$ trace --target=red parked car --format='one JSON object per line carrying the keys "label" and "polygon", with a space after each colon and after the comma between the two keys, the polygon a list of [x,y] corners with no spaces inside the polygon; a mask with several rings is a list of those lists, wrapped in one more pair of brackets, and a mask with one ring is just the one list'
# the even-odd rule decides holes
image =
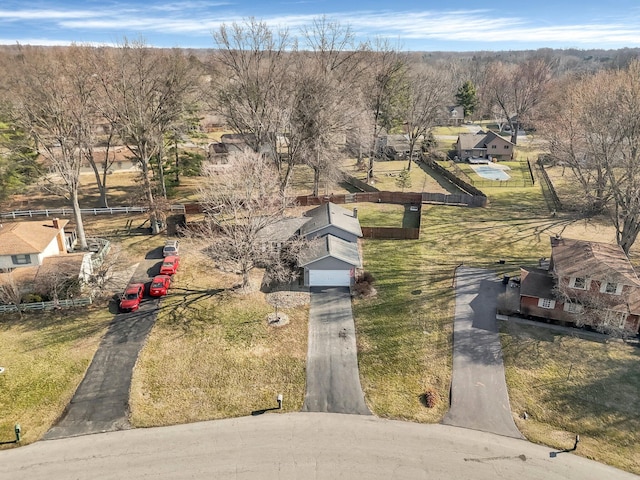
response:
{"label": "red parked car", "polygon": [[151,283],[149,292],[150,296],[157,297],[163,296],[167,294],[169,288],[171,283],[171,277],[167,275],[158,275],[153,278]]}
{"label": "red parked car", "polygon": [[144,296],[144,284],[140,283],[133,283],[128,286],[125,290],[121,298],[119,306],[120,310],[124,312],[129,312],[136,311],[139,307],[141,301]]}
{"label": "red parked car", "polygon": [[178,269],[179,265],[179,256],[168,256],[164,258],[162,265],[160,269],[160,275],[171,275],[175,274]]}

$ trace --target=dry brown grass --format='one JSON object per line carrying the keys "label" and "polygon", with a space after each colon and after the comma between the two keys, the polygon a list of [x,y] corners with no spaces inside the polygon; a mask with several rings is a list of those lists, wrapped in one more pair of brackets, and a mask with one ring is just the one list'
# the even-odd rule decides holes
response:
{"label": "dry brown grass", "polygon": [[[544,329],[514,324],[503,324],[501,333],[511,405],[518,428],[529,440],[559,449],[572,448],[575,435],[580,434],[580,445],[575,453],[640,475],[640,372],[639,368],[640,350],[636,347],[617,342],[600,343],[557,334]],[[526,421],[520,417],[525,410],[529,416]]]}
{"label": "dry brown grass", "polygon": [[0,376],[0,441],[12,440],[14,425],[18,422],[22,428],[22,445],[38,440],[54,423],[64,410],[84,375],[112,317],[108,310],[100,304],[86,309],[26,314],[22,318],[14,314],[0,316],[0,365],[7,370]]}
{"label": "dry brown grass", "polygon": [[[265,294],[257,290],[248,294],[232,290],[239,282],[239,276],[221,272],[211,267],[198,256],[189,254],[190,247],[186,244],[182,258],[181,271],[177,274],[169,296],[163,301],[158,320],[138,361],[131,389],[132,423],[137,426],[161,425],[245,415],[257,410],[274,407],[277,394],[282,393],[285,399],[282,411],[298,411],[304,399],[308,306],[279,310],[289,316],[290,323],[281,327],[268,326],[267,316],[275,310],[266,301]],[[259,284],[261,272],[255,271],[252,279]]]}

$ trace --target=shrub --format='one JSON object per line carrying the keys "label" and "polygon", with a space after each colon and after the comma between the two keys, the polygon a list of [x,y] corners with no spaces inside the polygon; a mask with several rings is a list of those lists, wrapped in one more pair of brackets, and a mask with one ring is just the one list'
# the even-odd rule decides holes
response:
{"label": "shrub", "polygon": [[422,396],[422,402],[427,408],[431,408],[435,407],[437,403],[438,397],[436,392],[430,389],[429,388]]}

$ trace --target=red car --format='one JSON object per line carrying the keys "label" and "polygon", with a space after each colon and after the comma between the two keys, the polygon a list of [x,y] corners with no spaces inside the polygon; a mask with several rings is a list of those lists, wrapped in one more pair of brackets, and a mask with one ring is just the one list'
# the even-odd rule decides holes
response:
{"label": "red car", "polygon": [[179,265],[179,256],[168,256],[164,258],[162,265],[160,269],[160,275],[171,275],[175,274],[178,269]]}
{"label": "red car", "polygon": [[121,298],[120,302],[119,307],[121,311],[126,312],[136,311],[139,307],[141,301],[144,296],[144,284],[140,283],[133,283],[128,286],[125,290]]}
{"label": "red car", "polygon": [[153,278],[150,287],[149,294],[154,297],[158,297],[166,295],[170,286],[171,282],[171,277],[167,275],[158,275]]}

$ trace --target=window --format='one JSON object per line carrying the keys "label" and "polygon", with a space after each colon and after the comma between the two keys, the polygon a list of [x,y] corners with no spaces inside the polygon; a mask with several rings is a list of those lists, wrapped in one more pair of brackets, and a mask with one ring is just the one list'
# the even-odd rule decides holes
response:
{"label": "window", "polygon": [[491,148],[493,149],[497,149],[497,145],[492,145]]}
{"label": "window", "polygon": [[619,295],[622,293],[622,289],[623,285],[613,282],[609,282],[603,281],[601,284],[600,291],[601,293],[605,293],[615,295]]}
{"label": "window", "polygon": [[504,149],[507,150],[509,149],[509,145],[504,145]]}
{"label": "window", "polygon": [[622,312],[610,310],[607,310],[604,316],[604,324],[614,327],[623,328],[628,315],[626,312]]}
{"label": "window", "polygon": [[542,308],[548,309],[552,309],[555,308],[555,300],[543,298],[538,299],[538,306]]}
{"label": "window", "polygon": [[23,254],[21,255],[13,255],[11,256],[12,260],[13,265],[23,265],[30,264],[31,262],[31,258],[29,254]]}
{"label": "window", "polygon": [[585,277],[576,277],[570,279],[570,282],[569,287],[577,289],[586,290],[588,285],[587,278]]}
{"label": "window", "polygon": [[583,307],[581,304],[568,302],[564,304],[564,311],[568,312],[569,313],[573,313],[577,314],[583,312]]}

